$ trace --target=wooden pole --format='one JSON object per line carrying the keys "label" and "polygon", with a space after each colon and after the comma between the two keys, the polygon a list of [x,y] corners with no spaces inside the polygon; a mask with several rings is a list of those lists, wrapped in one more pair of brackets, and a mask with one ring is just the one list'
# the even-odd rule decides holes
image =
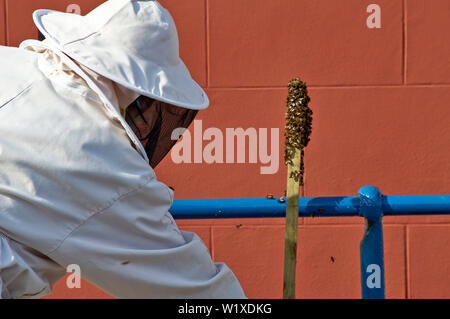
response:
{"label": "wooden pole", "polygon": [[283,299],[295,299],[296,281],[297,249],[298,233],[299,203],[300,186],[303,186],[304,162],[303,163],[304,148],[308,144],[310,135],[312,130],[312,112],[308,105],[310,99],[308,95],[306,84],[298,78],[290,80],[288,88],[289,94],[287,98],[286,128],[285,133],[286,140],[285,147],[285,162],[288,166],[287,172],[286,209],[285,232],[285,249],[284,270]]}
{"label": "wooden pole", "polygon": [[284,277],[283,294],[283,299],[295,299],[296,277],[297,253],[298,224],[299,210],[299,197],[300,189],[299,180],[292,175],[300,169],[301,152],[300,149],[296,149],[293,164],[288,165],[287,187],[286,196],[287,199],[286,204],[285,241]]}

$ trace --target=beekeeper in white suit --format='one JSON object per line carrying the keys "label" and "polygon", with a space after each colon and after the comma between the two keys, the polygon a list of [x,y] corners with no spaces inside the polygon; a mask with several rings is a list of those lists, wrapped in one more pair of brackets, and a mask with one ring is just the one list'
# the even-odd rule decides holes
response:
{"label": "beekeeper in white suit", "polygon": [[[52,284],[65,275],[67,265],[80,265],[82,277],[118,298],[246,298],[238,281],[226,264],[212,262],[208,249],[196,234],[179,230],[168,210],[173,200],[173,191],[157,179],[152,168],[168,151],[173,143],[168,129],[179,121],[185,128],[198,110],[205,109],[209,104],[206,94],[192,79],[189,72],[179,57],[177,32],[172,16],[156,1],[109,0],[85,16],[46,10],[34,11],[33,19],[46,41],[26,40],[18,48],[0,47],[0,197],[0,289],[2,298],[37,298],[50,293]],[[127,121],[120,113],[132,103],[138,103],[138,108],[132,111],[141,115]]]}

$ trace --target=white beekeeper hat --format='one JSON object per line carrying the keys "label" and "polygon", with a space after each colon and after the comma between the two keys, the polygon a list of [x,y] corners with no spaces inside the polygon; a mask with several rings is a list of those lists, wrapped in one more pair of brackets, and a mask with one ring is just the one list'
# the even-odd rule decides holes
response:
{"label": "white beekeeper hat", "polygon": [[179,56],[178,36],[175,24],[169,12],[156,1],[152,0],[109,0],[84,16],[50,10],[38,10],[34,12],[33,18],[40,32],[55,46],[73,59],[109,79],[142,95],[170,104],[194,110],[200,110],[209,107],[208,97],[201,87],[193,80],[187,68]]}

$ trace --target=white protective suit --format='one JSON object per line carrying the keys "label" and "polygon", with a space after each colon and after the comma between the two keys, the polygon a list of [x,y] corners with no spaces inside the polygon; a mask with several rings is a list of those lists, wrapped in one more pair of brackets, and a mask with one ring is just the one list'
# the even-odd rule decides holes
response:
{"label": "white protective suit", "polygon": [[193,81],[178,54],[178,40],[175,26],[170,14],[156,1],[110,0],[85,16],[42,10],[34,12],[34,19],[46,41],[26,40],[18,48],[0,47],[0,202],[0,298],[38,298],[51,292],[51,286],[65,274],[67,265],[80,265],[82,277],[118,298],[246,298],[238,281],[226,264],[213,262],[207,248],[196,234],[179,230],[168,210],[173,200],[173,191],[157,179],[149,161],[151,155],[119,112],[138,97],[156,111],[174,104],[179,111],[205,109],[210,104],[203,90]]}

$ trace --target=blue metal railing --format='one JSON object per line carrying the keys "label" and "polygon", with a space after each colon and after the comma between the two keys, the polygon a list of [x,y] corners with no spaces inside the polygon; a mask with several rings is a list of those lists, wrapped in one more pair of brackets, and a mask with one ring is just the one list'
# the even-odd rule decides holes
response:
{"label": "blue metal railing", "polygon": [[[337,197],[307,197],[299,198],[299,217],[342,217],[359,216],[365,218],[365,231],[360,247],[362,299],[380,299],[385,298],[385,287],[383,237],[382,216],[409,215],[450,214],[450,195],[416,195],[390,196],[382,195],[378,188],[371,186],[364,186],[358,192],[359,196]],[[285,217],[286,205],[285,198],[240,198],[236,199],[209,199],[175,200],[170,210],[175,219],[201,219],[236,218]]]}

